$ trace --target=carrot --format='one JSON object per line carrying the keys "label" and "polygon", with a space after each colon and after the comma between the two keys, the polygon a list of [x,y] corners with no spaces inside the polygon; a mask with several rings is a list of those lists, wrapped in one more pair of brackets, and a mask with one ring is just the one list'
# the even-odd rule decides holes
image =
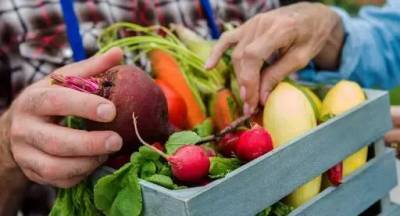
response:
{"label": "carrot", "polygon": [[192,88],[186,75],[181,69],[178,63],[174,57],[168,53],[164,51],[160,50],[152,50],[149,54],[153,72],[156,78],[162,80],[168,84],[172,89],[181,95],[185,102],[187,109],[187,119],[188,127],[192,128],[196,125],[202,122],[206,119],[205,108],[200,96],[196,89]]}
{"label": "carrot", "polygon": [[235,120],[239,115],[237,102],[234,99],[232,92],[228,89],[222,89],[218,91],[214,97],[211,102],[211,116],[214,124],[218,130],[221,130],[227,126]]}

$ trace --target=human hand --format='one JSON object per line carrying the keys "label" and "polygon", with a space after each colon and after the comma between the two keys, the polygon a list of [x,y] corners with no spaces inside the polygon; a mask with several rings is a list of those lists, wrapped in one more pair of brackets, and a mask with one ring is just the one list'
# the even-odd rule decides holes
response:
{"label": "human hand", "polygon": [[391,113],[393,125],[394,128],[385,135],[385,141],[390,144],[391,143],[400,143],[400,106],[392,106],[391,109]]}
{"label": "human hand", "polygon": [[[122,138],[116,133],[112,131],[83,131],[59,126],[54,117],[73,115],[99,122],[111,122],[116,115],[116,108],[112,102],[104,98],[51,84],[50,78],[46,78],[28,87],[18,96],[4,115],[0,124],[8,138],[5,143],[1,143],[7,150],[2,152],[10,152],[4,157],[14,159],[7,164],[18,165],[24,174],[31,180],[41,184],[48,184],[63,188],[70,187],[78,183],[87,176],[97,167],[107,159],[107,155],[119,150],[122,145]],[[87,77],[101,73],[120,63],[122,59],[122,50],[115,48],[104,54],[93,57],[87,60],[65,66],[55,71],[54,73]]]}
{"label": "human hand", "polygon": [[[286,76],[306,66],[310,60],[319,55],[322,62],[326,64],[328,58],[337,58],[341,47],[343,35],[340,19],[334,12],[324,5],[317,3],[298,3],[286,7],[282,7],[256,16],[234,30],[224,33],[214,47],[208,60],[205,66],[208,69],[215,67],[217,63],[225,51],[232,46],[235,46],[232,55],[232,60],[234,68],[239,84],[241,97],[244,102],[244,110],[245,114],[249,114],[253,112],[259,103],[264,105],[268,95],[278,82],[282,81]],[[277,55],[277,60],[267,67],[262,69],[264,62],[270,59],[272,55]],[[336,55],[329,54],[334,50],[325,48],[329,43],[333,43],[337,49]],[[338,36],[339,39],[332,42],[329,37],[332,35]],[[320,50],[325,50],[325,54],[320,54]],[[333,34],[333,32],[339,32],[339,34]]]}

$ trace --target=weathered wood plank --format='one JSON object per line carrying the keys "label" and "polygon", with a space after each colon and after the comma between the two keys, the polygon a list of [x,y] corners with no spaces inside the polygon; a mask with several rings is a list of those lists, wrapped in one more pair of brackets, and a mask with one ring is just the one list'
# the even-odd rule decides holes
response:
{"label": "weathered wood plank", "polygon": [[292,212],[289,216],[318,216],[322,215],[327,216],[349,216],[358,215],[374,203],[386,195],[397,183],[397,176],[395,170],[395,153],[391,150],[387,150],[384,154],[373,159],[364,167],[345,179],[343,184],[338,187],[331,187],[326,189],[311,201]]}

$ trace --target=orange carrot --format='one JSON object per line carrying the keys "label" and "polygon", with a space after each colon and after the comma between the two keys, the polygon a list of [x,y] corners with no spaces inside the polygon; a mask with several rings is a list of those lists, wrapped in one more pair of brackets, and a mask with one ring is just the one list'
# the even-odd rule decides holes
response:
{"label": "orange carrot", "polygon": [[189,83],[187,78],[174,57],[168,53],[164,51],[160,50],[152,50],[149,55],[152,65],[152,69],[156,78],[162,80],[168,84],[172,89],[181,95],[184,100],[187,107],[187,118],[188,127],[192,128],[196,125],[202,122],[206,119],[205,109],[202,103],[201,99],[197,98]]}
{"label": "orange carrot", "polygon": [[218,130],[221,130],[227,126],[235,120],[239,115],[238,110],[238,106],[230,90],[226,89],[220,89],[216,94],[212,100],[211,109],[211,116],[214,124]]}

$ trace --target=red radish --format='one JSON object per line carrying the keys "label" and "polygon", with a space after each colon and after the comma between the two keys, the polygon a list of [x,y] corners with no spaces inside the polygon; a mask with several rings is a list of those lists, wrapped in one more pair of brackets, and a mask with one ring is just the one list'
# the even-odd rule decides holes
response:
{"label": "red radish", "polygon": [[158,86],[160,87],[164,94],[167,100],[169,121],[176,127],[180,129],[183,129],[187,127],[186,118],[187,120],[187,110],[185,102],[181,96],[176,92],[165,82],[161,80],[157,79],[155,81]]}
{"label": "red radish", "polygon": [[162,143],[156,142],[152,144],[152,146],[163,152],[165,152],[165,150],[164,145],[160,144]]}
{"label": "red radish", "polygon": [[222,139],[218,142],[217,146],[217,150],[224,156],[227,157],[231,157],[235,155],[235,151],[236,145],[240,137],[242,133],[243,135],[244,130],[238,130],[240,131],[230,132],[224,135]]}
{"label": "red radish", "polygon": [[168,162],[170,163],[174,177],[183,182],[189,182],[194,183],[198,182],[207,176],[209,171],[210,163],[207,153],[202,147],[194,145],[184,145],[175,152],[173,156],[168,157]]}
{"label": "red radish", "polygon": [[109,123],[88,122],[88,130],[113,130],[120,134],[125,144],[122,153],[130,153],[138,148],[139,142],[134,131],[131,121],[133,111],[141,118],[139,131],[146,140],[153,141],[158,141],[163,140],[170,134],[171,126],[168,121],[167,105],[166,100],[161,90],[147,74],[138,67],[125,65],[122,65],[111,68],[106,72],[96,77],[84,78],[54,74],[50,75],[57,84],[84,92],[95,94],[111,100],[116,105],[117,115],[113,122]]}
{"label": "red radish", "polygon": [[235,153],[238,158],[243,161],[250,161],[272,150],[273,148],[272,139],[269,133],[263,128],[257,125],[251,129],[246,131],[241,134],[235,148]]}
{"label": "red radish", "polygon": [[207,177],[209,171],[210,163],[206,150],[202,147],[194,145],[184,145],[177,149],[177,151],[171,156],[167,155],[155,147],[149,144],[142,139],[139,133],[136,118],[134,113],[133,116],[133,123],[135,130],[136,135],[142,144],[152,149],[166,159],[171,166],[173,176],[180,181],[187,183],[196,183]]}
{"label": "red radish", "polygon": [[341,184],[342,183],[343,173],[343,166],[342,162],[340,162],[333,167],[328,170],[327,173],[328,178],[332,185],[337,186]]}
{"label": "red radish", "polygon": [[105,164],[106,165],[115,169],[118,169],[130,161],[130,156],[126,154],[119,154],[121,155],[115,154],[110,157]]}

